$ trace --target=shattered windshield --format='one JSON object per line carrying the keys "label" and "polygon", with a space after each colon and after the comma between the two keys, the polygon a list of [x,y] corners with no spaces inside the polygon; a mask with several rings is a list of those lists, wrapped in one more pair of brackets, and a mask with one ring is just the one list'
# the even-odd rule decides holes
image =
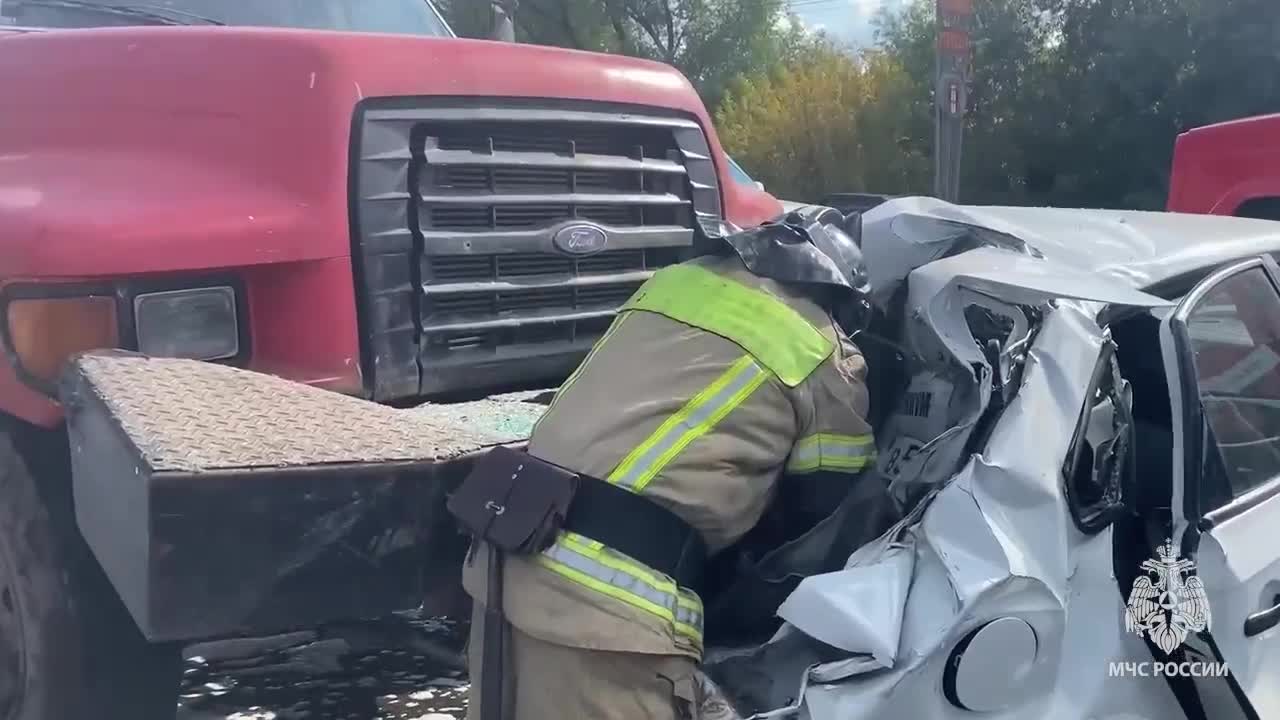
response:
{"label": "shattered windshield", "polygon": [[0,13],[20,25],[43,27],[71,28],[143,25],[221,25],[386,33],[447,37],[453,35],[431,4],[423,0],[243,0],[154,0],[139,2],[124,0],[0,0]]}

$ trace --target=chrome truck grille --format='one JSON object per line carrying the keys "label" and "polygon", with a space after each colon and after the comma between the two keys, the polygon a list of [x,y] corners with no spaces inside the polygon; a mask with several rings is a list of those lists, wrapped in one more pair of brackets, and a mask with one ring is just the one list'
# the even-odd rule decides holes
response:
{"label": "chrome truck grille", "polygon": [[719,188],[704,134],[696,121],[646,108],[587,105],[480,104],[460,103],[409,106],[368,103],[359,114],[353,161],[353,249],[366,386],[373,399],[384,400],[559,380],[571,371],[607,327],[617,309],[654,270],[689,256],[702,221],[721,216]]}

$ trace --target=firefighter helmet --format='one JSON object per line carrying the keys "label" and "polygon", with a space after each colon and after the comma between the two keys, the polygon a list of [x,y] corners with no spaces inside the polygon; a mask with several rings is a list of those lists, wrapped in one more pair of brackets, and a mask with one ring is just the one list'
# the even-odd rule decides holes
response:
{"label": "firefighter helmet", "polygon": [[835,319],[846,333],[851,335],[863,329],[870,318],[869,298],[871,290],[859,243],[861,232],[861,215],[856,213],[846,216],[836,209],[819,206],[803,206],[759,227],[727,235],[724,239],[754,274],[786,283],[826,286],[836,291],[831,309]]}

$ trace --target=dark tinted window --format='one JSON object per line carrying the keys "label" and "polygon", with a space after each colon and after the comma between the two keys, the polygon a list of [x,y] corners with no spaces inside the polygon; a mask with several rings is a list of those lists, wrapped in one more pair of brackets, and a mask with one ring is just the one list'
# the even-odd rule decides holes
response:
{"label": "dark tinted window", "polygon": [[[149,24],[145,17],[110,13],[110,6],[135,8],[180,22],[200,23],[201,17],[227,25],[294,28],[439,36],[450,35],[449,30],[426,0],[139,0],[83,0],[73,3],[42,3],[38,0],[0,0],[4,13],[15,18],[19,24],[55,27],[87,27]],[[101,11],[95,6],[109,6]]]}

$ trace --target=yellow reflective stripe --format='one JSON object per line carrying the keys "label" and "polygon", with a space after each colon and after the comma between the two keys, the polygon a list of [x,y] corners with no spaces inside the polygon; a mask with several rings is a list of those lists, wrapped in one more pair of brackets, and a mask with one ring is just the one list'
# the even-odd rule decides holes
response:
{"label": "yellow reflective stripe", "polygon": [[538,563],[571,581],[655,615],[671,623],[676,631],[701,643],[703,622],[703,607],[695,594],[679,589],[671,579],[657,576],[647,568],[605,548],[593,548],[580,536],[564,533],[553,545],[538,556]]}
{"label": "yellow reflective stripe", "polygon": [[781,300],[763,290],[752,288],[695,265],[679,264],[658,270],[624,306],[623,310],[641,310],[655,313],[728,339],[741,347],[789,387],[795,387],[833,353],[835,344],[799,313]]}
{"label": "yellow reflective stripe", "polygon": [[743,402],[768,379],[769,374],[756,363],[752,356],[748,355],[738,360],[718,378],[684,405],[623,459],[606,478],[608,482],[618,484],[636,492],[641,492],[649,482],[689,444],[709,431],[724,417]]}
{"label": "yellow reflective stripe", "polygon": [[529,433],[534,433],[551,412],[570,386],[578,379],[588,364],[593,359],[604,344],[619,328],[625,320],[629,313],[623,313],[615,318],[606,331],[597,341],[584,359],[573,372],[557,390],[551,402],[538,419]]}
{"label": "yellow reflective stripe", "polygon": [[[561,532],[558,542],[563,545],[586,554],[590,557],[613,569],[626,571],[641,582],[653,589],[667,591],[673,588],[679,589],[674,580],[644,565],[631,560],[627,556],[610,549],[598,550],[594,547],[594,541],[584,536],[570,532]],[[690,591],[683,590],[678,593],[677,604],[699,613],[702,611],[702,604],[698,596]]]}
{"label": "yellow reflective stripe", "polygon": [[873,463],[876,457],[876,450],[873,436],[869,434],[857,435],[843,435],[831,433],[818,433],[801,439],[794,447],[785,469],[790,473],[806,473],[820,470],[849,471],[860,471]]}

